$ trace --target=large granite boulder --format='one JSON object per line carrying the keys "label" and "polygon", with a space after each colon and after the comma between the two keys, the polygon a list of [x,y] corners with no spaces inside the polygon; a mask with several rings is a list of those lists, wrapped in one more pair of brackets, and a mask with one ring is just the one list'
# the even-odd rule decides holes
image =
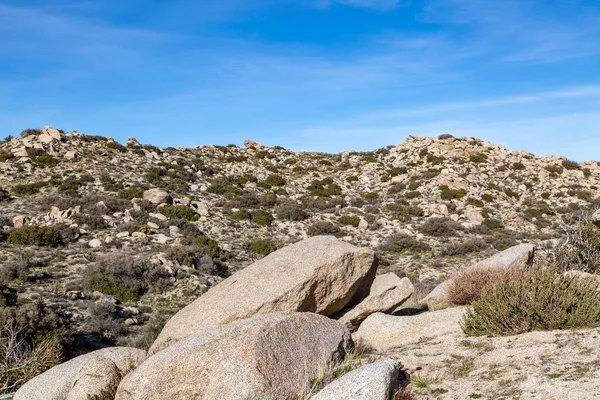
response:
{"label": "large granite boulder", "polygon": [[13,400],[87,400],[92,397],[116,389],[122,376],[134,369],[146,358],[146,352],[140,349],[121,347],[112,347],[86,354],[54,367],[40,375],[36,376],[19,389],[15,395]]}
{"label": "large granite boulder", "polygon": [[308,391],[311,379],[315,378],[321,370],[340,362],[352,345],[350,334],[342,324],[323,316],[311,313],[278,313],[261,315],[227,325],[216,327],[188,337],[152,356],[134,371],[125,377],[119,386],[115,400],[211,399],[244,400],[267,399],[285,399],[292,398]]}
{"label": "large granite boulder", "polygon": [[329,316],[336,314],[350,303],[357,303],[367,295],[376,273],[377,260],[372,250],[358,248],[329,236],[316,236],[283,248],[241,270],[211,289],[195,301],[181,310],[167,323],[150,350],[152,354],[183,338],[213,327],[226,324],[260,314],[278,312],[311,312]]}
{"label": "large granite boulder", "polygon": [[408,278],[400,278],[392,272],[386,274],[378,275],[375,279],[370,289],[369,295],[359,304],[342,315],[338,320],[346,325],[350,331],[355,331],[363,320],[373,313],[380,312],[387,313],[393,310],[409,298],[414,291],[414,287]]}

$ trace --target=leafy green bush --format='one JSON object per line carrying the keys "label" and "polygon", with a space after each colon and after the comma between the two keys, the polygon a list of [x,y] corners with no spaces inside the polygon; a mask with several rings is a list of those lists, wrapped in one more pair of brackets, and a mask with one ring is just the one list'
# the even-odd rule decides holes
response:
{"label": "leafy green bush", "polygon": [[431,247],[426,243],[419,240],[409,235],[400,233],[396,233],[386,238],[380,247],[380,250],[385,251],[396,253],[411,252],[419,253],[431,251]]}
{"label": "leafy green bush", "polygon": [[143,198],[144,189],[140,186],[136,185],[125,189],[118,191],[118,197],[122,199],[130,200],[134,198]]}
{"label": "leafy green bush", "polygon": [[305,211],[303,207],[295,201],[291,200],[287,200],[280,203],[275,210],[277,218],[282,220],[297,221],[302,221],[308,218],[309,214]]}
{"label": "leafy green bush", "polygon": [[576,162],[571,160],[565,159],[563,159],[561,164],[562,164],[563,167],[568,170],[574,170],[581,169],[581,166]]}
{"label": "leafy green bush", "polygon": [[8,237],[8,242],[12,244],[25,245],[31,245],[56,247],[62,244],[62,238],[60,232],[57,228],[53,227],[39,226],[33,225],[31,226],[27,226],[13,230]]}
{"label": "leafy green bush", "polygon": [[1,150],[0,153],[0,162],[5,162],[12,159],[17,158],[10,152],[6,152],[8,151]]}
{"label": "leafy green bush", "polygon": [[506,189],[504,192],[508,197],[513,198],[517,200],[519,200],[521,196],[520,195],[520,194],[510,189]]}
{"label": "leafy green bush", "polygon": [[416,198],[421,197],[421,193],[418,191],[409,191],[405,193],[405,198],[409,199],[413,199]]}
{"label": "leafy green bush", "polygon": [[340,228],[330,222],[324,221],[318,221],[313,224],[309,227],[307,232],[309,236],[329,235],[340,236],[341,232]]}
{"label": "leafy green bush", "polygon": [[270,213],[263,210],[256,210],[250,212],[250,219],[255,223],[258,225],[263,226],[271,226],[273,221],[274,221],[274,218]]}
{"label": "leafy green bush", "polygon": [[124,146],[114,141],[113,141],[106,143],[106,147],[111,149],[116,150],[119,152],[126,152],[127,150]]}
{"label": "leafy green bush", "polygon": [[342,224],[345,225],[349,225],[357,227],[358,226],[360,222],[360,218],[357,216],[345,215],[340,217],[339,217],[337,221]]}
{"label": "leafy green bush", "polygon": [[247,243],[245,247],[247,251],[257,254],[265,256],[278,249],[271,241],[265,240],[260,239]]}
{"label": "leafy green bush", "polygon": [[160,208],[160,212],[168,218],[171,219],[184,219],[190,221],[194,221],[198,220],[198,216],[197,216],[195,211],[190,207],[184,206],[168,206]]}
{"label": "leafy green bush", "polygon": [[493,202],[495,199],[496,198],[492,195],[488,193],[484,193],[481,197],[482,200],[486,202]]}
{"label": "leafy green bush", "polygon": [[525,271],[511,281],[494,285],[483,290],[479,299],[472,304],[472,308],[467,311],[461,323],[462,330],[469,336],[492,335],[496,336],[513,335],[535,330],[591,328],[600,326],[600,299],[599,282],[593,279],[559,275],[551,267],[532,271]]}
{"label": "leafy green bush", "polygon": [[429,219],[422,224],[418,229],[422,233],[426,235],[438,237],[443,237],[454,236],[457,230],[461,230],[462,228],[460,224],[446,217],[435,217]]}
{"label": "leafy green bush", "polygon": [[466,201],[467,204],[472,205],[478,207],[484,207],[484,202],[478,199],[471,197],[469,197]]}
{"label": "leafy green bush", "polygon": [[279,175],[271,175],[266,178],[264,182],[268,185],[271,186],[284,186],[285,182],[284,178]]}
{"label": "leafy green bush", "polygon": [[375,201],[379,199],[379,194],[375,192],[368,192],[365,196],[365,200],[370,201]]}
{"label": "leafy green bush", "polygon": [[526,169],[526,166],[521,162],[516,162],[512,164],[512,168],[516,170],[522,170]]}
{"label": "leafy green bush", "polygon": [[353,175],[354,176],[350,176],[346,178],[346,181],[349,183],[351,183],[359,181],[359,178],[357,176]]}
{"label": "leafy green bush", "polygon": [[470,156],[469,159],[471,162],[476,164],[483,163],[487,162],[488,158],[487,154],[483,153],[479,153]]}
{"label": "leafy green bush", "polygon": [[332,178],[326,178],[322,180],[316,180],[311,183],[307,188],[312,196],[325,197],[329,197],[337,195],[341,195],[342,191],[340,186],[334,182]]}
{"label": "leafy green bush", "polygon": [[31,156],[30,158],[33,165],[37,167],[44,168],[56,165],[59,161],[54,157],[48,154],[42,154],[44,155],[35,156]]}
{"label": "leafy green bush", "polygon": [[113,276],[104,276],[99,273],[96,273],[91,276],[87,282],[87,289],[91,292],[97,291],[108,295],[112,295],[121,302],[136,302],[144,292],[144,287],[141,282],[124,282]]}
{"label": "leafy green bush", "polygon": [[461,199],[462,198],[467,194],[467,191],[463,189],[450,189],[447,185],[443,185],[439,187],[441,198],[443,200]]}

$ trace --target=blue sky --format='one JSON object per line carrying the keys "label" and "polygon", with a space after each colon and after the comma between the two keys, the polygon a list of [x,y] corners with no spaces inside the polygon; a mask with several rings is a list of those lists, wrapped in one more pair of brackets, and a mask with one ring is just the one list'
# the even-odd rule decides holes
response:
{"label": "blue sky", "polygon": [[50,125],[63,129],[110,136],[121,142],[132,136],[142,142],[164,146],[242,143],[245,138],[298,150],[331,151],[368,150],[404,141],[408,134],[435,136],[443,133],[477,137],[540,155],[560,153],[577,160],[600,159],[600,3],[596,0],[423,0],[106,0],[102,1],[50,0],[0,0],[0,135],[17,134],[24,128]]}

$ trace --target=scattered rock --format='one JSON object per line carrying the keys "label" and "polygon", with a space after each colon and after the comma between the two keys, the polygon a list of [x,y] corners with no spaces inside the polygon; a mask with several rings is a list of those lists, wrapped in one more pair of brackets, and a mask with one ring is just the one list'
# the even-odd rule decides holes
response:
{"label": "scattered rock", "polygon": [[97,239],[92,239],[92,240],[88,242],[88,246],[92,248],[98,248],[102,246],[102,242],[101,240],[96,238]]}

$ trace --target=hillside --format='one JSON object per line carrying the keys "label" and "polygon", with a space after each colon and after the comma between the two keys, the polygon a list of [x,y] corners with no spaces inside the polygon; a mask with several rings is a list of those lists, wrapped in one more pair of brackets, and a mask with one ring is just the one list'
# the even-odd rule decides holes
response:
{"label": "hillside", "polygon": [[357,246],[375,249],[380,257],[379,273],[390,272],[410,278],[420,296],[464,266],[522,242],[536,243],[539,248],[548,247],[563,234],[564,225],[576,212],[600,207],[600,163],[594,162],[575,163],[563,157],[532,155],[473,138],[455,138],[447,134],[437,138],[409,137],[405,142],[370,152],[299,153],[246,140],[244,147],[200,145],[193,148],[162,148],[142,144],[132,138],[122,145],[109,138],[47,128],[26,130],[20,137],[0,142],[0,274],[2,317],[9,321],[21,309],[31,325],[39,324],[45,332],[61,332],[67,357],[114,344],[149,346],[169,316],[235,271],[281,247],[314,235],[331,234]]}

